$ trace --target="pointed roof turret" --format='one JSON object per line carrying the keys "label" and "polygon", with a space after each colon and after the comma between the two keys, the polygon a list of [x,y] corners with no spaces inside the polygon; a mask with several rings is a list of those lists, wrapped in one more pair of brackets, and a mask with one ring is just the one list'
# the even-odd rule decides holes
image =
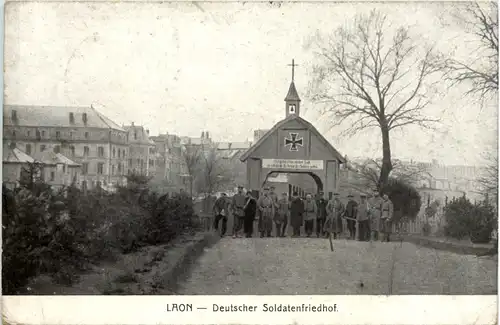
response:
{"label": "pointed roof turret", "polygon": [[294,81],[292,81],[290,85],[289,90],[285,99],[285,101],[301,101],[300,99],[294,83]]}

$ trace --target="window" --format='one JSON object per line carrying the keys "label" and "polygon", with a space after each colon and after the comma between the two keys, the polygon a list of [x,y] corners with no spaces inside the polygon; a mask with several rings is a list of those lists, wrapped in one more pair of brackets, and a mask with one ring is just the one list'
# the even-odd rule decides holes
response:
{"label": "window", "polygon": [[50,181],[54,181],[55,179],[55,172],[51,171],[50,174]]}
{"label": "window", "polygon": [[85,139],[88,139],[89,137],[89,132],[85,132],[84,135]]}
{"label": "window", "polygon": [[26,152],[29,156],[31,153],[31,144],[26,144]]}
{"label": "window", "polygon": [[56,131],[56,139],[59,139],[61,135],[60,132],[61,131]]}
{"label": "window", "polygon": [[104,157],[104,148],[102,147],[98,147],[98,156],[100,157]]}
{"label": "window", "polygon": [[121,158],[121,151],[119,148],[118,153],[118,158]]}
{"label": "window", "polygon": [[84,156],[88,156],[90,151],[88,146],[84,146]]}
{"label": "window", "polygon": [[152,168],[154,165],[154,160],[149,159],[151,160],[149,160],[149,164]]}
{"label": "window", "polygon": [[112,170],[111,174],[114,175],[115,173],[115,166],[114,165],[110,166],[112,167],[111,171]]}
{"label": "window", "polygon": [[122,165],[120,162],[118,165],[118,173],[121,173],[122,171]]}
{"label": "window", "polygon": [[15,138],[16,135],[16,131],[14,130],[13,129],[12,133]]}
{"label": "window", "polygon": [[85,175],[88,173],[89,165],[89,163],[83,163],[82,166],[82,174]]}
{"label": "window", "polygon": [[27,134],[27,137],[30,137],[30,131],[28,130],[26,134]]}
{"label": "window", "polygon": [[70,112],[69,115],[69,120],[70,124],[74,124],[75,123],[74,118],[74,113]]}
{"label": "window", "polygon": [[134,132],[134,139],[137,140],[137,132]]}
{"label": "window", "polygon": [[132,164],[132,159],[129,159],[129,166],[133,165]]}
{"label": "window", "polygon": [[45,137],[45,131],[40,132],[42,133],[42,137]]}
{"label": "window", "polygon": [[55,154],[56,153],[60,153],[60,146],[58,145],[56,145],[53,150]]}
{"label": "window", "polygon": [[97,174],[102,175],[104,172],[104,163],[98,163],[97,168]]}
{"label": "window", "polygon": [[66,165],[63,165],[63,173],[66,173]]}
{"label": "window", "polygon": [[292,104],[290,105],[289,106],[289,113],[291,114],[295,114],[296,112],[296,105]]}
{"label": "window", "polygon": [[17,121],[17,112],[18,111],[14,110],[12,112],[12,119],[13,121]]}
{"label": "window", "polygon": [[84,124],[87,124],[87,115],[88,114],[84,113],[82,115],[82,120]]}
{"label": "window", "polygon": [[73,137],[73,133],[74,132],[70,131],[69,136],[72,140]]}
{"label": "window", "polygon": [[113,149],[113,157],[114,159],[116,155],[116,151],[114,147]]}
{"label": "window", "polygon": [[74,157],[75,155],[75,147],[74,146],[70,146],[70,151],[72,156]]}
{"label": "window", "polygon": [[46,147],[46,145],[40,145],[40,150],[41,152],[45,151]]}
{"label": "window", "polygon": [[36,137],[39,141],[41,139],[41,135],[39,130],[36,130]]}

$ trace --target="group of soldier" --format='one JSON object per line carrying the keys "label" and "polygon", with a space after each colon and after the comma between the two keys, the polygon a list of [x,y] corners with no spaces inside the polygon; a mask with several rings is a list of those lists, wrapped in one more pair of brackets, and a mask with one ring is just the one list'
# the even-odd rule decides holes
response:
{"label": "group of soldier", "polygon": [[375,240],[389,241],[392,228],[393,204],[386,193],[381,197],[378,191],[374,190],[368,199],[366,194],[361,194],[359,203],[355,200],[352,194],[348,194],[348,201],[345,205],[340,199],[340,193],[334,193],[332,199],[326,199],[323,192],[319,192],[315,198],[309,193],[302,199],[295,191],[290,199],[287,193],[283,193],[279,197],[275,192],[275,187],[264,187],[260,196],[256,198],[252,191],[243,192],[243,186],[238,186],[238,193],[233,196],[230,201],[224,192],[216,201],[214,205],[214,227],[218,232],[219,224],[222,220],[221,236],[225,235],[227,228],[227,222],[230,210],[234,218],[233,238],[238,237],[242,229],[246,237],[252,237],[254,222],[257,218],[260,237],[272,237],[273,223],[276,237],[285,237],[289,224],[292,229],[292,237],[300,237],[303,225],[306,237],[311,237],[315,231],[317,237],[331,237],[336,240],[345,232],[344,223],[347,227],[348,238],[364,241]]}

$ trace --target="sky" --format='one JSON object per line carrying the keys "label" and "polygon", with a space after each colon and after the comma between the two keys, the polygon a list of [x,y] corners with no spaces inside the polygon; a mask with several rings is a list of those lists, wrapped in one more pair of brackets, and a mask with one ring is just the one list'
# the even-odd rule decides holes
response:
{"label": "sky", "polygon": [[[329,120],[320,115],[320,107],[306,96],[316,58],[307,43],[314,33],[328,34],[352,19],[356,14],[367,13],[374,8],[386,13],[393,26],[409,25],[419,41],[432,43],[445,52],[452,50],[465,58],[468,52],[463,28],[451,20],[443,24],[443,17],[451,3],[410,2],[406,3],[197,3],[129,3],[125,2],[101,3],[52,3],[8,2],[5,8],[5,104],[68,106],[93,106],[105,115],[120,124],[141,124],[150,130],[150,134],[167,133],[197,137],[206,129],[215,141],[244,141],[252,138],[254,129],[268,129],[285,117],[284,99],[291,80],[291,59],[296,61],[295,81],[301,100],[301,115],[313,124],[341,153],[350,157],[379,157],[381,153],[380,130],[373,129],[349,138],[338,136],[343,127],[331,129]],[[454,87],[426,109],[443,117],[443,123],[437,132],[412,128],[390,134],[393,157],[423,161],[435,159],[444,164],[472,165],[482,163],[481,155],[498,137],[498,108],[496,99],[482,104],[463,96],[465,87]]]}

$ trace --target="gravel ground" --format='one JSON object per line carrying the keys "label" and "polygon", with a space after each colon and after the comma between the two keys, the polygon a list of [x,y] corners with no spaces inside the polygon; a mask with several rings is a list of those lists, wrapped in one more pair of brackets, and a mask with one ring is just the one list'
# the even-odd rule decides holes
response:
{"label": "gravel ground", "polygon": [[192,274],[181,286],[177,293],[190,295],[245,294],[289,295],[298,294],[330,294],[334,295],[351,294],[392,294],[423,294],[497,294],[497,259],[461,255],[419,247],[409,243],[370,243],[350,241],[343,239],[334,241],[334,252],[330,251],[328,240],[315,238],[242,238],[234,239],[225,237],[216,245],[206,251],[193,268]]}

